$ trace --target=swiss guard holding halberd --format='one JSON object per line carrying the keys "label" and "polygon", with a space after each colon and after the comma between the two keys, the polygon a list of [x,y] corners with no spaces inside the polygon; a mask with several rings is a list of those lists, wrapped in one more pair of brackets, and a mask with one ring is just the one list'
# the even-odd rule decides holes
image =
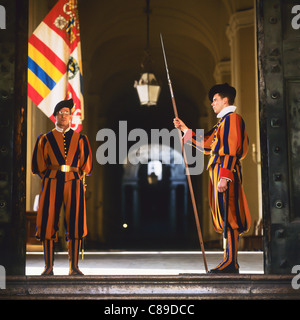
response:
{"label": "swiss guard holding halberd", "polygon": [[223,232],[226,239],[226,244],[224,252],[224,257],[220,264],[215,268],[211,269],[208,273],[239,273],[239,266],[237,260],[237,256],[239,240],[239,235],[248,232],[250,227],[251,219],[250,213],[242,184],[242,179],[241,160],[244,159],[248,151],[248,146],[249,142],[244,121],[240,115],[235,112],[236,108],[233,104],[236,96],[236,89],[226,83],[213,86],[209,92],[209,98],[214,111],[217,114],[218,122],[211,130],[204,135],[204,140],[187,127],[181,119],[175,117],[174,122],[175,127],[181,129],[185,134],[182,142],[190,144],[196,147],[200,147],[209,158],[207,168],[209,172],[209,197],[214,229],[219,233]]}

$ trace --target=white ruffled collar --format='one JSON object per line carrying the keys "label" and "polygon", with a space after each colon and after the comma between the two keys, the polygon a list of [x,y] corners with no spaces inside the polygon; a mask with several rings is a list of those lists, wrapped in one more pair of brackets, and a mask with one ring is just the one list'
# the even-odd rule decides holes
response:
{"label": "white ruffled collar", "polygon": [[232,105],[227,107],[226,107],[221,111],[217,114],[217,118],[222,118],[227,114],[231,112],[235,112],[236,108],[237,107]]}

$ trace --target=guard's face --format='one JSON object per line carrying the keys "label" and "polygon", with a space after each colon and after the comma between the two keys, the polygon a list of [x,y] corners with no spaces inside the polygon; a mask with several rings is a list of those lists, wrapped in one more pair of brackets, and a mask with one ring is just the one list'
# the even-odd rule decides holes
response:
{"label": "guard's face", "polygon": [[68,128],[71,120],[72,115],[71,117],[70,109],[65,107],[66,108],[63,108],[57,112],[56,117],[57,125],[61,128]]}
{"label": "guard's face", "polygon": [[214,95],[213,100],[211,104],[215,113],[217,114],[223,110],[227,105],[228,107],[228,98],[226,97],[222,98],[218,93]]}

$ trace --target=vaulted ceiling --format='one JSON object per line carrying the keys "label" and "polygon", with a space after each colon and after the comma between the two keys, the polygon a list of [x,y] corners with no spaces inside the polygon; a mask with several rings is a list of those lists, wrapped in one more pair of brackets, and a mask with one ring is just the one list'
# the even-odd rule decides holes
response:
{"label": "vaulted ceiling", "polygon": [[[208,1],[198,0],[150,0],[150,22],[149,26],[150,40],[150,50],[156,76],[162,82],[162,91],[159,104],[170,104],[170,100],[159,35],[163,35],[170,73],[176,97],[184,108],[196,108],[199,117],[208,111],[202,106],[208,90],[215,82],[213,75],[217,62],[230,60],[230,47],[226,34],[226,30],[231,14],[238,10],[243,10],[252,7],[253,0],[234,1],[230,0],[212,0]],[[81,32],[84,80],[84,91],[87,101],[96,101],[98,116],[105,116],[115,108],[117,113],[122,112],[117,108],[138,104],[138,99],[133,85],[134,81],[139,79],[141,70],[140,65],[146,45],[146,0],[112,0],[108,1],[90,0],[79,0],[79,13]]]}

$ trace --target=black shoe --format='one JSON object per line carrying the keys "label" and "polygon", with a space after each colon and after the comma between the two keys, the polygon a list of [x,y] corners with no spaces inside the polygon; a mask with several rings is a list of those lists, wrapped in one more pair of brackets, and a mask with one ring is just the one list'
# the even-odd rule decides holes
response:
{"label": "black shoe", "polygon": [[84,274],[80,271],[78,267],[74,267],[74,266],[70,268],[69,275],[76,276],[83,276]]}
{"label": "black shoe", "polygon": [[47,268],[46,266],[44,270],[41,274],[43,276],[52,276],[54,275],[53,268],[51,267]]}
{"label": "black shoe", "polygon": [[239,274],[239,269],[234,268],[230,267],[225,268],[220,270],[221,269],[212,269],[207,272],[209,274],[226,274],[224,273],[229,274]]}

